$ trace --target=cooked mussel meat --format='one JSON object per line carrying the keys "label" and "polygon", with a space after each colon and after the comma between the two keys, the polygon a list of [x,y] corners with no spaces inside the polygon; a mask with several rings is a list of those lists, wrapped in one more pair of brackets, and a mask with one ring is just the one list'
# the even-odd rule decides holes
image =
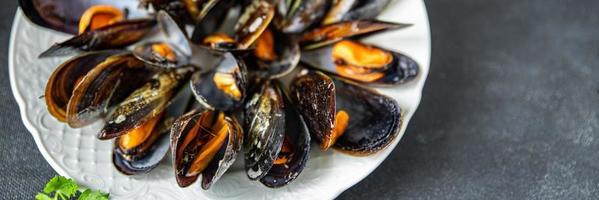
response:
{"label": "cooked mussel meat", "polygon": [[199,30],[202,27],[196,27],[196,31],[194,33],[194,38],[200,41],[201,44],[220,51],[242,51],[248,49],[266,29],[269,25],[274,16],[275,11],[273,5],[266,0],[255,0],[249,5],[245,7],[232,28],[232,30],[217,30],[212,29],[211,31]]}
{"label": "cooked mussel meat", "polygon": [[153,118],[145,122],[141,125],[129,131],[115,140],[113,152],[113,162],[116,168],[121,172],[128,175],[145,173],[156,167],[165,156],[169,150],[170,143],[169,142],[170,129],[175,121],[179,116],[183,115],[188,106],[190,98],[190,92],[187,88],[179,92],[165,111]]}
{"label": "cooked mussel meat", "polygon": [[[89,54],[98,57],[92,59],[106,58],[97,64],[95,62],[85,63],[81,63],[82,65],[91,64],[96,64],[93,68],[86,73],[82,78],[80,73],[72,73],[73,77],[63,77],[72,79],[65,84],[76,84],[69,99],[66,109],[66,116],[68,125],[75,128],[84,126],[94,122],[104,115],[109,106],[121,100],[132,91],[143,84],[152,76],[153,70],[146,68],[144,63],[136,59],[133,55],[127,52],[108,56],[101,53]],[[57,92],[61,90],[61,87],[53,88],[49,89]],[[79,59],[84,59],[88,57],[82,57]],[[70,68],[75,69],[75,67]]]}
{"label": "cooked mussel meat", "polygon": [[302,116],[306,119],[309,130],[319,141],[322,149],[334,148],[353,155],[369,155],[377,152],[390,144],[399,133],[401,122],[401,110],[398,104],[392,99],[375,91],[336,77],[332,78],[320,72],[310,71],[304,71],[293,81],[291,90]]}
{"label": "cooked mussel meat", "polygon": [[213,70],[206,73],[196,73],[192,76],[191,87],[197,101],[207,108],[213,108],[217,110],[229,111],[240,106],[244,100],[247,94],[247,70],[244,61],[231,53],[224,53],[221,61]]}
{"label": "cooked mussel meat", "polygon": [[193,66],[202,69],[208,70],[218,63],[222,54],[221,52],[217,52],[193,43],[188,39],[186,31],[180,28],[180,25],[167,13],[163,11],[159,11],[156,17],[160,28],[160,33],[153,37],[148,39],[143,43],[138,45],[133,49],[133,53],[136,57],[150,65],[165,68],[172,68],[188,66]]}
{"label": "cooked mussel meat", "polygon": [[300,59],[300,53],[299,46],[296,41],[292,38],[271,27],[262,33],[262,35],[257,39],[255,47],[253,51],[246,60],[252,76],[256,76],[260,78],[266,79],[279,78],[286,75],[295,69]]}
{"label": "cooked mussel meat", "polygon": [[243,138],[243,132],[237,121],[233,118],[227,116],[222,112],[215,111],[206,109],[208,110],[195,110],[183,116],[176,121],[171,131],[171,152],[173,155],[173,165],[175,169],[175,175],[179,186],[186,187],[195,182],[200,174],[203,174],[202,187],[206,189],[210,188],[233,163],[238,153],[241,149]]}
{"label": "cooked mussel meat", "polygon": [[403,24],[372,20],[356,20],[354,21],[347,21],[330,24],[321,26],[304,33],[302,35],[299,40],[300,46],[304,49],[314,49],[334,43],[347,38],[366,35],[378,32],[403,28],[410,26],[409,24]]}
{"label": "cooked mussel meat", "polygon": [[190,60],[192,56],[192,45],[188,39],[185,30],[181,29],[179,25],[169,14],[164,11],[160,11],[156,17],[160,29],[160,33],[149,41],[134,47],[133,52],[135,56],[147,63],[155,66],[159,66],[167,68],[171,68],[190,64]]}
{"label": "cooked mussel meat", "polygon": [[143,86],[132,93],[115,108],[107,117],[105,125],[98,135],[98,139],[109,139],[120,136],[140,126],[145,126],[153,120],[156,120],[170,103],[172,98],[185,82],[194,68],[187,68],[180,68],[164,71],[159,73],[150,81]]}
{"label": "cooked mussel meat", "polygon": [[417,63],[411,58],[400,53],[355,41],[348,40],[344,40],[324,48],[303,52],[301,61],[316,68],[336,74],[345,78],[367,84],[382,85],[395,85],[404,83],[413,79],[418,75],[419,68]]}

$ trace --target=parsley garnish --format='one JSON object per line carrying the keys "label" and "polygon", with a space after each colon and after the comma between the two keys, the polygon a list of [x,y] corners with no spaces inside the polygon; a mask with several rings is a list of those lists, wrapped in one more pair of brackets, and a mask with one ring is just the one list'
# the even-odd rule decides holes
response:
{"label": "parsley garnish", "polygon": [[36,200],[69,200],[73,199],[84,200],[108,200],[109,194],[96,190],[86,189],[82,192],[79,191],[80,188],[78,184],[72,179],[60,176],[54,176],[45,186],[42,192],[37,194],[35,197]]}

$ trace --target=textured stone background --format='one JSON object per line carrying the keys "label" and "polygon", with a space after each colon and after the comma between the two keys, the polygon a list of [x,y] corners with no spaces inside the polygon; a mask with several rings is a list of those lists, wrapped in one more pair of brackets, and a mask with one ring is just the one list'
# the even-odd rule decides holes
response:
{"label": "textured stone background", "polygon": [[[564,1],[558,0],[428,0],[427,5],[431,24],[433,47],[431,71],[425,87],[422,103],[400,144],[383,164],[363,181],[341,195],[339,199],[597,199],[599,195],[599,81],[599,14],[599,0]],[[20,119],[17,106],[10,90],[7,66],[0,68],[0,123],[2,132],[0,136],[0,199],[31,199],[55,173],[42,157]],[[0,47],[0,62],[7,64],[7,51],[10,27],[16,8],[16,1],[1,1],[0,6]]]}

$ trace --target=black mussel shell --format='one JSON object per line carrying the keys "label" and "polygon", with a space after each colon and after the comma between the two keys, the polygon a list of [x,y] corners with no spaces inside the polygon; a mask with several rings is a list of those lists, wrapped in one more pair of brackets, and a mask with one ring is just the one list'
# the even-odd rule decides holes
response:
{"label": "black mussel shell", "polygon": [[75,36],[68,40],[61,43],[54,44],[53,46],[39,55],[40,58],[44,57],[63,56],[78,53],[84,51],[90,51],[110,49],[117,49],[125,47],[139,41],[150,32],[156,23],[155,19],[137,19],[133,20],[121,21],[92,31],[88,31]]}
{"label": "black mussel shell", "polygon": [[349,21],[363,19],[373,19],[383,11],[383,10],[388,4],[391,0],[336,0],[333,4],[325,17],[322,22],[322,24],[330,24],[339,22],[344,21]]}
{"label": "black mussel shell", "polygon": [[402,119],[401,109],[397,102],[391,98],[381,94],[373,90],[342,79],[334,78],[334,82],[337,89],[336,92],[337,99],[336,108],[338,111],[343,110],[349,114],[349,120],[348,125],[345,131],[336,141],[333,148],[352,155],[364,156],[372,154],[377,152],[388,146],[398,135],[401,127]]}
{"label": "black mussel shell", "polygon": [[108,139],[120,136],[141,125],[148,120],[153,118],[162,113],[170,103],[172,98],[185,82],[188,78],[193,69],[191,68],[178,68],[176,69],[163,71],[158,74],[151,80],[142,87],[136,90],[120,103],[107,117],[105,125],[98,135],[98,139]]}
{"label": "black mussel shell", "polygon": [[303,32],[320,21],[324,15],[328,8],[331,1],[327,0],[292,0],[290,1],[278,1],[277,8],[277,14],[278,16],[275,22],[277,26],[281,30],[286,33],[292,33],[294,34]]}
{"label": "black mussel shell", "polygon": [[277,30],[272,26],[264,32],[257,41],[252,53],[245,59],[248,64],[248,68],[250,69],[250,76],[254,76],[263,79],[271,79],[283,77],[293,71],[298,64],[300,59],[300,51],[299,46],[295,40],[289,36]]}
{"label": "black mussel shell", "polygon": [[404,24],[371,20],[356,20],[354,21],[347,21],[324,25],[311,30],[302,34],[299,40],[299,43],[302,49],[313,49],[322,47],[342,40],[347,38],[367,35],[383,31],[394,30],[411,26],[410,24]]}
{"label": "black mussel shell", "polygon": [[[309,71],[301,73],[292,83],[292,91],[300,112],[306,121],[310,131],[320,142],[321,149],[326,149],[331,146],[344,152],[355,155],[369,155],[377,152],[389,145],[392,140],[398,135],[401,126],[401,110],[396,101],[371,89],[366,88],[349,81],[343,80],[337,77],[332,78],[320,72]],[[342,111],[348,115],[347,126],[340,136],[335,134],[336,128],[337,114]]]}
{"label": "black mussel shell", "polygon": [[159,138],[151,145],[150,149],[146,150],[147,152],[140,157],[136,157],[135,160],[130,160],[125,156],[126,152],[122,152],[122,150],[117,147],[118,140],[115,140],[115,148],[113,151],[113,163],[116,168],[122,173],[126,175],[134,175],[139,174],[146,173],[153,169],[162,161],[166,154],[169,150],[169,138],[167,133],[151,133],[154,134],[160,134]]}
{"label": "black mussel shell", "polygon": [[269,25],[275,14],[275,7],[266,0],[254,0],[253,3],[246,7],[234,28],[235,32],[236,40],[238,44],[240,49],[246,49],[251,46],[266,29]]}
{"label": "black mussel shell", "polygon": [[194,20],[189,13],[185,5],[182,1],[176,0],[138,0],[140,4],[139,3],[139,7],[147,9],[152,8],[156,10],[167,12],[170,16],[176,16],[177,20],[182,22],[186,24],[195,24]]}
{"label": "black mussel shell", "polygon": [[[186,187],[194,183],[201,173],[203,177],[202,186],[206,190],[217,181],[234,162],[238,153],[241,149],[243,138],[243,132],[237,121],[233,118],[224,116],[222,123],[226,123],[228,128],[223,142],[218,150],[210,160],[205,160],[206,167],[200,171],[194,172],[189,171],[192,167],[192,163],[201,152],[202,148],[217,136],[210,137],[209,132],[212,127],[205,127],[204,123],[212,124],[221,122],[205,122],[207,115],[210,120],[218,119],[220,116],[215,118],[211,115],[224,115],[223,113],[210,110],[194,110],[179,118],[174,124],[171,130],[171,150],[177,183],[182,187]],[[199,142],[206,139],[210,141]]]}
{"label": "black mussel shell", "polygon": [[304,71],[300,74],[292,81],[290,88],[290,95],[305,120],[310,133],[316,137],[319,141],[322,149],[327,149],[331,146],[332,139],[330,138],[330,134],[333,130],[336,111],[335,104],[336,100],[335,89],[336,91],[335,85],[332,79],[324,73],[316,71]]}
{"label": "black mussel shell", "polygon": [[372,19],[379,15],[385,8],[390,2],[390,0],[358,0],[358,2],[355,6],[354,8],[344,15],[342,20],[340,21],[347,21],[363,19]]}
{"label": "black mussel shell", "polygon": [[98,64],[104,61],[110,56],[123,52],[119,51],[100,51],[96,52],[86,53],[75,57],[65,62],[56,68],[51,75],[46,85],[44,97],[49,113],[61,122],[66,122],[67,120],[66,112],[68,103],[76,86],[83,77]]}
{"label": "black mussel shell", "polygon": [[127,13],[132,17],[147,16],[147,11],[138,9],[139,0],[121,0],[117,1],[97,0],[72,0],[68,1],[64,0],[19,0],[19,5],[27,17],[34,23],[40,26],[51,29],[71,34],[77,34],[78,32],[79,20],[85,11],[92,6],[97,5],[110,5],[120,9]]}
{"label": "black mussel shell", "polygon": [[281,92],[269,81],[262,85],[261,90],[252,97],[246,105],[245,124],[245,128],[247,135],[245,143],[245,166],[247,174],[250,180],[257,180],[265,176],[273,165],[273,163],[280,151],[285,131],[285,122],[284,101]]}
{"label": "black mussel shell", "polygon": [[[352,41],[343,41],[333,45],[318,49],[306,51],[302,52],[302,56],[301,61],[309,66],[355,81],[366,84],[386,86],[391,85],[397,85],[405,83],[414,79],[419,74],[419,66],[415,60],[401,53],[374,46]],[[383,52],[384,56],[388,56],[390,61],[388,63],[376,68],[369,69],[361,66],[351,66],[346,61],[335,58],[333,51],[341,52],[335,48],[343,43],[348,43],[360,47],[353,50],[350,56],[358,54],[367,54],[371,56],[377,56],[371,51]],[[344,51],[348,51],[346,48]],[[354,70],[351,68],[357,68]]]}
{"label": "black mussel shell", "polygon": [[282,150],[278,153],[278,158],[283,157],[284,161],[280,163],[275,163],[270,169],[266,175],[260,179],[261,183],[268,187],[275,188],[284,186],[296,179],[303,170],[309,157],[310,147],[310,140],[311,142],[310,134],[303,119],[292,104],[290,99],[285,94],[285,102],[285,115],[284,140]]}
{"label": "black mussel shell", "polygon": [[212,161],[202,173],[202,187],[204,190],[208,190],[228,169],[234,162],[237,157],[237,155],[241,150],[243,143],[243,139],[244,135],[243,131],[236,120],[233,120],[236,118],[230,118],[230,123],[234,125],[234,131],[225,142],[226,145],[223,145],[219,151],[215,156]]}
{"label": "black mussel shell", "polygon": [[185,112],[189,104],[191,99],[190,97],[191,93],[188,88],[183,88],[176,96],[171,104],[164,112],[164,113],[158,116],[159,120],[149,134],[142,143],[132,148],[123,147],[120,143],[125,135],[119,137],[115,140],[113,152],[113,164],[119,171],[127,175],[132,175],[146,173],[155,168],[166,155],[169,150],[170,144],[169,136],[170,130],[175,120]]}
{"label": "black mussel shell", "polygon": [[227,15],[230,10],[234,7],[237,2],[238,1],[220,0],[213,6],[213,8],[208,11],[208,14],[196,23],[192,35],[191,40],[196,44],[201,44],[204,38],[209,35],[213,34],[219,31],[224,24],[227,19]]}
{"label": "black mussel shell", "polygon": [[247,68],[244,61],[231,53],[224,53],[221,61],[214,69],[206,73],[196,73],[192,76],[191,87],[197,101],[207,108],[213,108],[217,110],[229,111],[238,107],[243,103],[247,93],[247,87],[248,83],[247,78]]}
{"label": "black mussel shell", "polygon": [[67,122],[69,126],[76,128],[85,126],[94,122],[104,115],[108,107],[115,102],[120,100],[138,87],[139,87],[154,74],[153,70],[146,68],[144,64],[128,53],[113,55],[108,57],[90,70],[76,85],[69,100],[66,111]]}
{"label": "black mussel shell", "polygon": [[[151,65],[166,68],[171,68],[189,65],[193,53],[192,50],[192,43],[188,40],[186,31],[180,28],[179,24],[165,11],[159,11],[156,18],[161,32],[155,36],[148,42],[136,46],[133,50],[134,55],[141,60]],[[157,48],[162,48],[164,52],[161,54],[154,49]]]}

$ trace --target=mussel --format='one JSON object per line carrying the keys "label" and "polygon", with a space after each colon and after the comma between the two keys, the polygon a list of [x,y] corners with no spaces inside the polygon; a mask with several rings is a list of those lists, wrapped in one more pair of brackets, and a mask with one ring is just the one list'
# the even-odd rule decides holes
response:
{"label": "mussel", "polygon": [[321,72],[305,70],[292,81],[291,92],[301,114],[306,119],[309,130],[319,140],[321,149],[327,149],[331,147],[352,155],[369,155],[377,152],[389,145],[399,133],[401,122],[401,110],[396,101],[371,89],[360,86],[352,82],[335,77],[331,77]]}
{"label": "mussel", "polygon": [[357,20],[353,21],[347,21],[324,25],[303,33],[299,40],[300,46],[304,49],[313,49],[325,46],[347,38],[361,36],[383,31],[394,30],[411,26],[410,24],[404,24],[380,21],[372,20]]}
{"label": "mussel", "polygon": [[227,26],[223,28],[226,30],[222,30],[207,29],[211,31],[199,29],[204,26],[197,27],[193,37],[201,44],[220,51],[243,51],[249,48],[267,28],[274,16],[275,10],[274,6],[266,0],[256,0],[244,8],[238,18],[231,30],[227,30]]}
{"label": "mussel", "polygon": [[255,47],[252,53],[245,59],[248,63],[248,68],[252,70],[250,75],[263,79],[270,79],[283,77],[295,69],[300,59],[300,51],[299,46],[295,40],[279,31],[276,28],[272,27],[262,33],[262,35],[257,39]]}
{"label": "mussel", "polygon": [[[111,104],[118,102],[135,89],[143,84],[153,74],[153,70],[146,68],[144,63],[138,60],[129,53],[123,52],[112,55],[114,52],[101,52],[89,54],[68,62],[66,66],[72,66],[57,71],[58,78],[63,78],[67,81],[57,88],[53,86],[52,82],[61,81],[58,79],[52,79],[47,88],[52,93],[62,93],[62,103],[67,98],[70,85],[75,85],[69,98],[66,110],[66,120],[69,126],[77,128],[87,125],[101,118]],[[86,72],[84,76],[81,76],[87,67],[92,64],[92,69]],[[56,100],[55,95],[51,94],[47,98]],[[78,65],[84,70],[78,72]],[[48,104],[50,109],[54,104]],[[63,74],[59,74],[63,71],[67,71]]]}
{"label": "mussel", "polygon": [[129,175],[145,173],[156,167],[165,156],[169,150],[170,143],[169,142],[170,130],[175,120],[185,112],[189,104],[190,91],[187,89],[182,89],[172,101],[168,108],[156,117],[149,120],[140,126],[129,131],[125,134],[117,138],[114,143],[113,154],[113,162],[115,167],[122,173]]}
{"label": "mussel", "polygon": [[266,29],[270,23],[273,18],[275,13],[275,7],[266,0],[254,0],[253,3],[245,8],[244,13],[240,16],[239,20],[235,26],[235,33],[236,39],[240,49],[246,49],[255,42]]}
{"label": "mussel", "polygon": [[209,189],[234,162],[241,148],[243,140],[243,131],[237,121],[222,112],[207,109],[203,110],[194,110],[183,116],[176,121],[171,131],[171,150],[177,183],[182,187],[186,187],[195,182],[200,174],[202,175],[202,188]]}
{"label": "mussel", "polygon": [[125,47],[139,41],[150,32],[156,23],[155,19],[137,19],[135,20],[130,20],[117,22],[97,29],[92,31],[87,31],[73,37],[63,42],[55,44],[38,56],[41,57],[64,56],[85,51],[90,51],[110,49],[117,49]]}
{"label": "mussel", "polygon": [[56,68],[51,75],[47,83],[44,96],[49,113],[61,122],[66,122],[67,120],[66,112],[68,103],[71,98],[74,89],[84,76],[97,65],[102,62],[108,57],[120,53],[117,51],[101,51],[99,52],[95,52],[83,54],[75,57],[65,62]]}
{"label": "mussel", "polygon": [[180,26],[171,15],[161,10],[156,16],[160,30],[160,33],[151,38],[147,39],[147,41],[134,47],[133,52],[134,55],[141,60],[153,66],[164,68],[172,68],[188,66],[192,66],[204,69],[209,69],[217,63],[222,53],[214,52],[207,48],[194,44],[188,39],[186,31],[180,27]]}
{"label": "mussel", "polygon": [[[313,136],[323,151],[332,148],[351,155],[364,156],[378,152],[390,144],[399,134],[402,122],[402,110],[395,100],[363,85],[394,86],[408,82],[418,76],[419,68],[416,61],[398,52],[358,41],[362,37],[379,32],[404,28],[410,25],[383,21],[374,19],[391,0],[246,0],[234,1],[212,0],[92,0],[88,1],[18,0],[26,16],[34,23],[52,29],[77,35],[50,48],[39,57],[61,56],[79,53],[79,55],[61,64],[51,75],[45,90],[45,98],[49,111],[56,119],[76,128],[104,119],[106,123],[97,135],[100,140],[113,139],[112,160],[117,170],[127,175],[146,173],[155,168],[170,151],[177,184],[181,187],[188,187],[202,177],[201,188],[208,189],[230,168],[243,148],[245,172],[248,178],[271,188],[283,187],[294,181],[304,169],[308,160]],[[193,32],[190,39],[187,31],[191,28]]]}
{"label": "mussel", "polygon": [[247,77],[247,69],[244,61],[231,53],[224,53],[220,62],[213,70],[206,73],[196,73],[192,76],[191,87],[197,101],[201,103],[204,107],[216,109],[216,110],[229,111],[238,107],[243,103],[247,95],[247,86],[248,82]]}
{"label": "mussel", "polygon": [[280,84],[275,84],[271,81],[267,81],[246,105],[245,112],[245,129],[247,133],[245,144],[245,166],[248,177],[252,180],[258,180],[266,186],[274,188],[286,185],[294,180],[302,171],[305,165],[309,155],[310,145],[310,136],[303,120],[282,90]]}
{"label": "mussel", "polygon": [[372,19],[376,17],[386,6],[391,0],[334,0],[332,5],[330,9],[327,13],[321,23],[325,25],[344,21],[349,21],[361,19]]}
{"label": "mussel", "polygon": [[277,157],[283,143],[283,138],[285,131],[285,115],[283,98],[280,91],[272,86],[271,82],[266,82],[261,88],[248,102],[245,109],[245,129],[247,133],[247,137],[245,143],[245,166],[249,180],[257,180],[265,176],[273,165],[273,163]]}
{"label": "mussel", "polygon": [[103,22],[102,24],[118,21],[126,17],[133,18],[139,18],[149,15],[145,10],[137,9],[138,5],[138,0],[121,0],[117,1],[97,0],[74,0],[70,1],[58,0],[19,0],[19,5],[27,17],[34,23],[43,27],[71,34],[77,34],[94,28],[99,22]]}
{"label": "mussel", "polygon": [[355,41],[347,40],[343,40],[325,48],[308,51],[304,51],[302,55],[302,62],[319,69],[330,72],[348,79],[367,84],[380,85],[398,85],[414,79],[418,75],[419,69],[418,64],[411,58],[400,53]]}
{"label": "mussel", "polygon": [[112,111],[108,114],[105,125],[98,135],[98,139],[111,139],[125,134],[134,129],[147,126],[152,129],[161,116],[163,112],[171,102],[172,98],[184,84],[194,69],[190,67],[163,71],[159,73],[150,81],[132,93],[124,100]]}
{"label": "mussel", "polygon": [[290,33],[295,34],[303,32],[320,21],[329,7],[330,1],[326,0],[286,0],[284,1],[278,1],[277,8],[277,13],[278,17],[275,23],[279,29],[286,33]]}

